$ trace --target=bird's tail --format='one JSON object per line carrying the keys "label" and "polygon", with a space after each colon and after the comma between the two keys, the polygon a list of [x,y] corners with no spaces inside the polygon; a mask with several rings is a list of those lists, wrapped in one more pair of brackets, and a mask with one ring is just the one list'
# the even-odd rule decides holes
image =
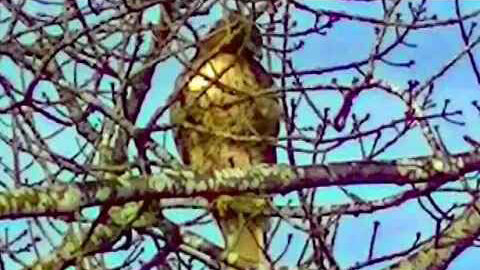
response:
{"label": "bird's tail", "polygon": [[246,268],[260,269],[268,263],[264,255],[264,250],[265,246],[264,242],[263,235],[267,226],[267,221],[265,217],[255,217],[250,219],[243,217],[231,217],[220,221],[220,223],[225,239],[227,250],[227,262],[234,265]]}
{"label": "bird's tail", "polygon": [[217,213],[217,219],[224,237],[226,248],[226,261],[230,264],[244,268],[263,269],[268,264],[264,254],[265,245],[263,237],[265,232],[268,228],[268,218],[263,215],[263,210],[265,209],[268,199],[262,196],[252,195],[235,196],[233,197],[223,195],[216,199]]}

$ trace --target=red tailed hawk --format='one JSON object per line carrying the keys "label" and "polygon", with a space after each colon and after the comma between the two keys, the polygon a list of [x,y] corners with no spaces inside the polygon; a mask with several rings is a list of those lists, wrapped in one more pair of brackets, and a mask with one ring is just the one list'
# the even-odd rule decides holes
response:
{"label": "red tailed hawk", "polygon": [[[281,107],[274,89],[274,81],[257,59],[261,54],[262,41],[259,30],[250,19],[233,12],[226,18],[222,19],[198,45],[198,50],[191,63],[177,81],[176,90],[172,97],[172,105],[170,113],[171,121],[176,127],[174,136],[177,148],[185,164],[199,174],[212,175],[214,171],[229,168],[246,168],[254,164],[276,162],[275,139],[278,134],[281,115]],[[264,217],[248,217],[248,210],[240,214],[217,211],[216,215],[225,238],[229,259],[246,266],[255,266],[263,260],[262,245],[266,221]],[[265,197],[250,195],[236,196],[233,201],[239,202],[266,201]]]}

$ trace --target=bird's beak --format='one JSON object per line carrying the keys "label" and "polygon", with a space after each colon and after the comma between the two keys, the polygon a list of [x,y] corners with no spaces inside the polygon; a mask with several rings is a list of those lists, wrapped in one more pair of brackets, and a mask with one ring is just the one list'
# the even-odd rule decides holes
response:
{"label": "bird's beak", "polygon": [[247,47],[248,50],[252,52],[253,55],[256,59],[261,60],[263,56],[262,49],[262,48],[257,46],[252,42],[248,42]]}
{"label": "bird's beak", "polygon": [[256,53],[255,51],[255,56],[258,60],[262,60],[263,55],[261,49],[257,49]]}

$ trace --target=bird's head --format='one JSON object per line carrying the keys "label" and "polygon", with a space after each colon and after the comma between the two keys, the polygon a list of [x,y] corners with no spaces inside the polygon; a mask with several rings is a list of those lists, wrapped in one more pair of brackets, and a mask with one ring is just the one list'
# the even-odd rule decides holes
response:
{"label": "bird's head", "polygon": [[261,58],[262,54],[261,48],[262,46],[262,38],[259,29],[252,20],[247,17],[236,12],[232,12],[228,16],[221,19],[214,25],[200,45],[204,49],[206,53],[211,52],[218,49],[222,52],[237,54]]}

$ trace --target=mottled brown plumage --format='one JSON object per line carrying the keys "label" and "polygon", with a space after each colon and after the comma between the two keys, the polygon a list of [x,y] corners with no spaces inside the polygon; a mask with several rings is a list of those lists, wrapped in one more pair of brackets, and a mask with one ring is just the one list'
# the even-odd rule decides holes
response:
{"label": "mottled brown plumage", "polygon": [[[233,12],[227,19],[222,19],[199,45],[197,55],[193,58],[191,68],[187,68],[177,81],[177,89],[172,97],[173,101],[170,113],[172,123],[177,125],[175,132],[175,143],[184,163],[200,174],[210,175],[216,170],[235,167],[246,168],[254,164],[276,162],[275,139],[278,134],[281,108],[274,92],[274,81],[257,60],[261,49],[261,39],[259,31],[250,20]],[[264,219],[249,221],[242,225],[238,217],[234,214],[230,217],[222,216],[220,223],[229,249],[238,254],[245,261],[258,262],[262,256],[259,250],[255,251],[255,245],[261,245]],[[249,201],[264,197],[245,195],[236,199]]]}

